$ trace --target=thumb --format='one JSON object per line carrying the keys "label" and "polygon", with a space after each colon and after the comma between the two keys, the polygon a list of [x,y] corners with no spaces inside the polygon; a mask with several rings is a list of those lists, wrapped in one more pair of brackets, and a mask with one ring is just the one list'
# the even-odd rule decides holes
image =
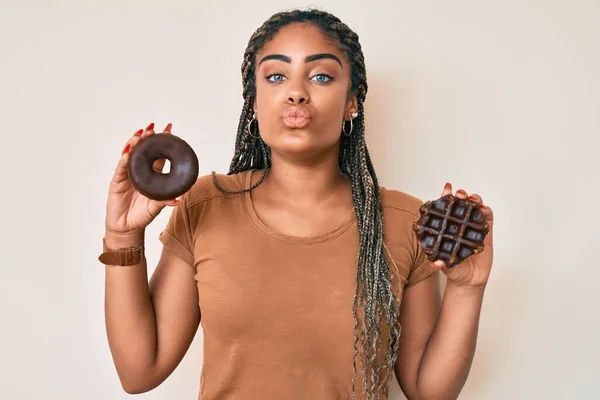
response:
{"label": "thumb", "polygon": [[180,205],[183,201],[180,199],[170,199],[172,200],[159,201],[153,200],[149,200],[148,205],[148,212],[150,216],[154,219],[165,207],[169,206],[174,207]]}

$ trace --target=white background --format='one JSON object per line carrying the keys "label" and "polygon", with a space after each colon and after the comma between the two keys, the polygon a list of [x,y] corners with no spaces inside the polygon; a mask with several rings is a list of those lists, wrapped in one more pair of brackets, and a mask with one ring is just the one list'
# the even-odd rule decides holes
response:
{"label": "white background", "polygon": [[[597,399],[600,323],[599,207],[600,93],[600,3],[594,0],[416,1],[322,1],[314,4],[338,15],[360,35],[366,58],[369,89],[366,106],[368,143],[382,184],[428,199],[437,198],[445,181],[480,195],[496,214],[494,271],[485,298],[476,359],[461,399]],[[106,341],[103,310],[104,268],[99,262],[107,185],[125,142],[134,131],[154,121],[159,129],[172,121],[174,134],[184,137],[198,153],[202,174],[228,170],[242,101],[240,67],[247,39],[263,21],[278,10],[307,5],[293,1],[1,1],[0,6],[0,147],[5,167],[0,186],[0,397],[4,399],[127,399],[117,379]],[[181,365],[163,385],[139,399],[195,399],[202,358],[201,332]],[[148,229],[148,256],[152,270],[160,250],[158,235],[168,218],[169,208]],[[392,399],[403,399],[394,381]]]}

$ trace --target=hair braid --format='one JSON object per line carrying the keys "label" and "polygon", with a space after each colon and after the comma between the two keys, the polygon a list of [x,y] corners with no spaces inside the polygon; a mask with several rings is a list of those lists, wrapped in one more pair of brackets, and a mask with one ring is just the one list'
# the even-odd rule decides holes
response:
{"label": "hair braid", "polygon": [[[400,303],[397,293],[392,290],[393,272],[385,256],[383,214],[378,181],[365,141],[364,103],[368,89],[364,58],[358,35],[354,32],[337,17],[320,10],[294,11],[276,13],[254,32],[248,42],[241,67],[244,103],[240,117],[235,144],[235,150],[228,174],[232,174],[255,169],[263,169],[262,177],[251,187],[233,192],[239,193],[253,190],[262,182],[271,166],[271,151],[258,135],[258,130],[252,128],[253,116],[252,108],[256,94],[255,78],[255,62],[257,52],[283,27],[292,23],[311,23],[337,42],[351,64],[351,93],[357,97],[358,117],[353,120],[353,129],[350,135],[341,134],[339,166],[342,173],[349,177],[359,233],[359,252],[357,262],[357,282],[353,302],[354,331],[355,337],[353,363],[352,394],[354,399],[356,389],[357,369],[357,358],[363,368],[362,381],[367,400],[374,400],[387,396],[390,379],[393,373],[399,345],[400,327],[398,315]],[[220,190],[232,193],[218,184],[214,171],[213,180]]]}

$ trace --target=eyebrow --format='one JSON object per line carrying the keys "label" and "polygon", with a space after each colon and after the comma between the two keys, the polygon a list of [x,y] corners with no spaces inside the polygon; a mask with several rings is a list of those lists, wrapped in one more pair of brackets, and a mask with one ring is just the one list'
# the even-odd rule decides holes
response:
{"label": "eyebrow", "polygon": [[[317,54],[311,55],[305,58],[306,63],[323,59],[331,59],[335,61],[343,68],[341,60],[336,56],[332,54],[328,53],[321,53]],[[287,63],[291,63],[292,59],[288,56],[280,54],[271,54],[263,57],[259,63],[259,67],[264,61],[271,60],[277,60],[282,61]]]}

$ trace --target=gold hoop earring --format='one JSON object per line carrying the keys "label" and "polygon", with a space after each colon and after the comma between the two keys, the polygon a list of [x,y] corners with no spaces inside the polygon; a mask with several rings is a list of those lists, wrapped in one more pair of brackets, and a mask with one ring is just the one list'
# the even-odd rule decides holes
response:
{"label": "gold hoop earring", "polygon": [[251,124],[255,121],[257,121],[256,118],[257,116],[255,111],[252,118],[249,122],[247,126],[247,131],[248,135],[255,139],[260,139],[260,136],[256,136],[252,134],[251,128]]}

